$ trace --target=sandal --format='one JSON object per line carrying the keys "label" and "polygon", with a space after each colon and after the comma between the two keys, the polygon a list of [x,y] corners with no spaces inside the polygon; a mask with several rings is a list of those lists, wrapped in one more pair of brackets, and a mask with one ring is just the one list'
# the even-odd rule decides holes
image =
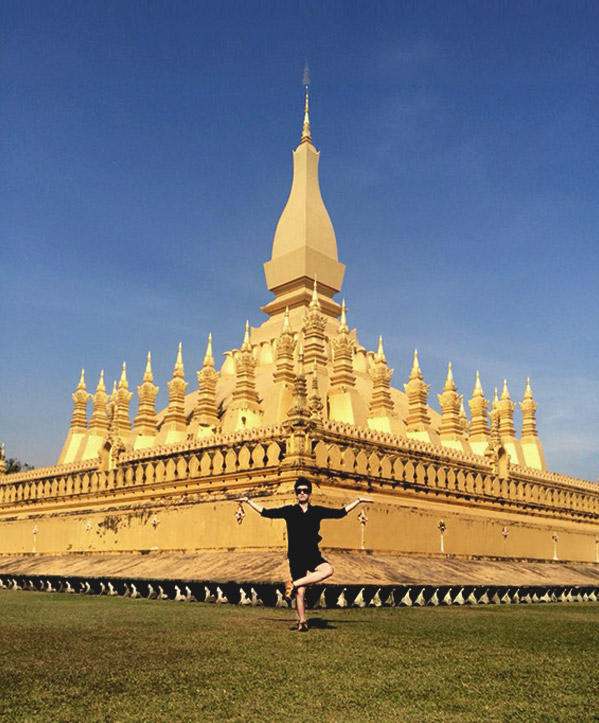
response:
{"label": "sandal", "polygon": [[307,621],[299,621],[298,624],[297,628],[298,632],[308,632],[308,625]]}

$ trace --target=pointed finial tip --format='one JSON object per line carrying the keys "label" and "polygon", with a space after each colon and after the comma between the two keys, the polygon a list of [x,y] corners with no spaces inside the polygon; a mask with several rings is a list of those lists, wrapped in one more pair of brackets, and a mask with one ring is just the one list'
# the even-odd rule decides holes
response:
{"label": "pointed finial tip", "polygon": [[303,87],[308,87],[310,84],[310,72],[308,60],[306,59],[304,66],[302,82]]}

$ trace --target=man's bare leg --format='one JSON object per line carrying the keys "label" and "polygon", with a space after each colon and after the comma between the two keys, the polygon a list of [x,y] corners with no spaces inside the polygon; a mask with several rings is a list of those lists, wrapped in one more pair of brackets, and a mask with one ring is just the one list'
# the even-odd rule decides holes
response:
{"label": "man's bare leg", "polygon": [[298,618],[298,624],[306,623],[305,606],[305,586],[302,586],[296,589],[296,611]]}
{"label": "man's bare leg", "polygon": [[316,567],[314,571],[297,580],[293,581],[294,588],[296,589],[296,610],[299,625],[306,624],[305,605],[305,594],[306,586],[317,583],[331,576],[334,571],[332,567],[329,563],[322,563]]}
{"label": "man's bare leg", "polygon": [[293,584],[296,589],[317,583],[331,576],[334,571],[332,567],[329,563],[324,562],[317,566],[314,571],[309,573],[303,577],[293,581]]}

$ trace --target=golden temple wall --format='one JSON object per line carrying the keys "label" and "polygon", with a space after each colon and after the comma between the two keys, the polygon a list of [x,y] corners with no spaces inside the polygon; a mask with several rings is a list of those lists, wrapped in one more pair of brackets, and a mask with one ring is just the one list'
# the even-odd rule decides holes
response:
{"label": "golden temple wall", "polygon": [[119,455],[113,469],[100,470],[97,463],[78,463],[0,477],[0,553],[122,552],[273,549],[285,546],[284,523],[262,519],[250,511],[239,525],[236,498],[246,492],[272,507],[292,501],[292,484],[298,474],[305,474],[318,482],[313,502],[339,506],[366,492],[375,499],[361,518],[355,513],[340,521],[323,522],[324,547],[390,553],[599,561],[599,488],[594,483],[513,465],[499,471],[495,460],[439,448],[425,443],[331,422],[313,424],[305,421],[296,429],[280,425]]}

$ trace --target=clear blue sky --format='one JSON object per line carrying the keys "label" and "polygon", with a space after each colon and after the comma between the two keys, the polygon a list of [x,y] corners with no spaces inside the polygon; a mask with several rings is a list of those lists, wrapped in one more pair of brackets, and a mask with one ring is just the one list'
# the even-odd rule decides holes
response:
{"label": "clear blue sky", "polygon": [[506,376],[513,399],[519,401],[529,374],[538,405],[539,428],[550,469],[596,480],[599,472],[599,132],[599,4],[590,2],[220,2],[34,2],[1,0],[0,206],[1,286],[0,433],[8,453],[37,466],[55,463],[68,428],[74,390],[82,366],[92,390],[102,367],[110,385],[126,359],[131,387],[140,383],[147,350],[151,348],[162,407],[178,344],[182,340],[187,379],[192,386],[211,330],[217,354],[240,344],[246,317],[256,327],[264,318],[258,308],[269,300],[262,269],[291,181],[291,151],[300,138],[303,60],[310,61],[313,138],[321,153],[321,190],[337,233],[340,259],[348,266],[342,293],[361,342],[371,349],[382,332],[395,387],[407,380],[413,347],[418,347],[433,406],[451,359],[459,391],[469,399],[477,368],[488,397]]}

